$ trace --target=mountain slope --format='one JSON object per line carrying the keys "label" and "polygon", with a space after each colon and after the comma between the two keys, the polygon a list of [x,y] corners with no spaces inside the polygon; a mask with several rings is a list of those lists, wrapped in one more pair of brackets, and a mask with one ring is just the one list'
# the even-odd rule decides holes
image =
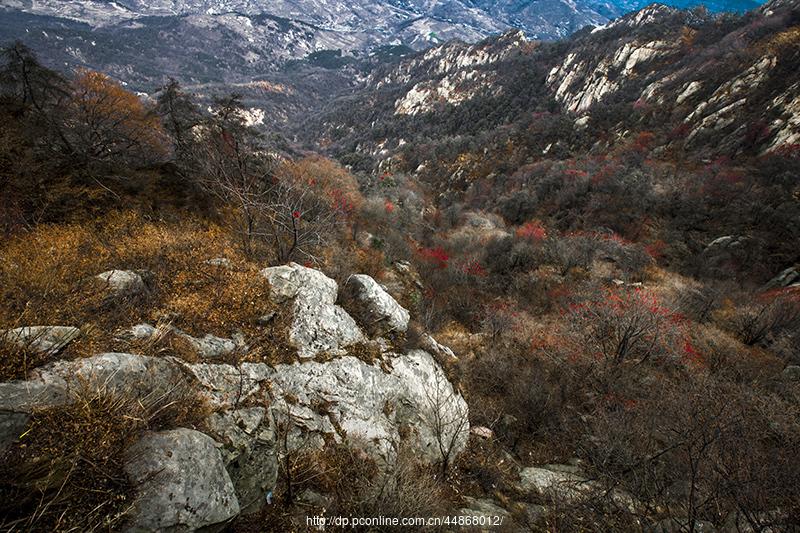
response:
{"label": "mountain slope", "polygon": [[[765,9],[742,16],[717,17],[656,5],[624,17],[604,27],[580,32],[569,40],[553,44],[529,42],[517,32],[471,45],[453,43],[433,49],[371,75],[364,90],[329,107],[323,115],[304,127],[305,132],[323,132],[324,143],[334,142],[344,154],[358,146],[364,152],[378,153],[414,140],[442,140],[445,136],[486,136],[489,132],[528,122],[532,114],[543,113],[571,130],[559,140],[577,150],[606,148],[638,131],[656,130],[655,142],[661,149],[692,153],[700,157],[761,153],[799,142],[797,72],[800,67],[800,19],[795,5],[770,4]],[[541,153],[550,142],[546,134],[530,147],[532,153]],[[367,132],[357,126],[367,119],[374,127]]]}

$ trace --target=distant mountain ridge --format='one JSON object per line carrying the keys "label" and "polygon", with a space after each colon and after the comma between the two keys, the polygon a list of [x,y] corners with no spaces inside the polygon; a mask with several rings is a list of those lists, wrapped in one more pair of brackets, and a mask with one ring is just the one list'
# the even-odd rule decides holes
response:
{"label": "distant mountain ridge", "polygon": [[[647,0],[323,0],[167,0],[6,0],[0,8],[0,42],[19,38],[30,43],[52,66],[87,66],[104,70],[139,87],[161,74],[182,76],[189,82],[247,81],[256,72],[272,71],[289,60],[298,59],[318,50],[341,50],[346,54],[363,54],[385,45],[403,45],[419,51],[450,40],[473,42],[514,29],[522,29],[529,39],[561,39],[587,26],[601,26],[630,11],[643,7]],[[711,11],[752,9],[758,5],[754,0],[709,0]],[[686,6],[694,0],[676,0]],[[131,58],[128,53],[148,57]]]}

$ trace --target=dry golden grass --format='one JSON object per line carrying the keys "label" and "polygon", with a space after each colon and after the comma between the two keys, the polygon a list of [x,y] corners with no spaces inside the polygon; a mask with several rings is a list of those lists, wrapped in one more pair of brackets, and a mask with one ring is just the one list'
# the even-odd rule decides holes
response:
{"label": "dry golden grass", "polygon": [[370,365],[382,360],[382,351],[380,347],[377,343],[361,342],[347,347],[347,354],[355,357]]}
{"label": "dry golden grass", "polygon": [[[65,359],[90,356],[103,351],[138,348],[120,343],[113,337],[118,330],[143,322],[154,323],[167,322],[193,335],[212,334],[228,338],[238,330],[253,337],[264,336],[264,330],[256,325],[257,318],[275,310],[269,299],[269,285],[257,272],[264,266],[249,262],[240,254],[236,237],[217,224],[188,218],[177,222],[150,221],[133,212],[115,212],[91,222],[43,226],[0,243],[0,329],[32,325],[67,325],[81,327],[82,336],[56,357]],[[133,296],[114,296],[93,280],[97,274],[111,269],[142,270],[153,273],[147,291]],[[27,370],[54,359],[0,347],[0,378],[22,377]],[[190,359],[192,355],[176,337],[151,347],[157,352],[168,353]],[[207,264],[208,259],[227,257],[230,267]],[[274,343],[280,335],[267,333],[267,340]]]}
{"label": "dry golden grass", "polygon": [[289,328],[293,320],[292,305],[287,303],[275,310],[275,317],[254,336],[248,340],[251,347],[246,353],[241,355],[241,361],[252,362],[265,362],[271,364],[291,363],[298,360],[297,349],[292,346],[289,340]]}
{"label": "dry golden grass", "polygon": [[269,299],[269,284],[258,272],[256,266],[248,265],[240,271],[229,271],[223,268],[204,265],[191,271],[180,271],[171,281],[168,294],[164,298],[163,304],[157,312],[173,317],[176,326],[193,334],[211,333],[222,336],[226,336],[237,330],[249,330],[252,334],[256,318],[275,310]]}
{"label": "dry golden grass", "polygon": [[0,341],[0,379],[6,380],[23,379],[29,371],[45,364],[50,361],[51,356],[46,353],[39,352],[29,347]]}

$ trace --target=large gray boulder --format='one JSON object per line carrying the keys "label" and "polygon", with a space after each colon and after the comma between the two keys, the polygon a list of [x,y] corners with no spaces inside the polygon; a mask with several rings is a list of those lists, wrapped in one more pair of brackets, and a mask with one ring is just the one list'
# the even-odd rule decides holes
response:
{"label": "large gray boulder", "polygon": [[289,341],[296,347],[301,358],[312,358],[320,352],[342,354],[345,347],[367,340],[353,319],[345,310],[335,304],[339,290],[336,282],[318,271],[293,263],[288,265],[266,268],[260,272],[267,279],[271,287],[271,299],[276,303],[281,304],[293,299],[293,321],[289,330]]}
{"label": "large gray boulder", "polygon": [[194,531],[201,528],[222,523],[238,514],[240,509],[233,484],[226,469],[216,442],[209,436],[194,430],[180,428],[178,429],[148,434],[128,450],[125,470],[136,490],[136,496],[128,531],[135,532],[171,532]]}
{"label": "large gray boulder", "polygon": [[8,330],[0,334],[0,340],[16,345],[20,348],[33,350],[42,353],[53,355],[64,349],[67,345],[80,336],[80,329],[75,327],[67,326],[27,326],[14,329]]}
{"label": "large gray boulder", "polygon": [[382,287],[372,277],[360,274],[351,276],[347,281],[345,288],[351,296],[355,306],[354,313],[361,324],[371,335],[384,335],[390,333],[401,333],[407,330],[410,317],[409,312],[405,309]]}
{"label": "large gray boulder", "polygon": [[457,360],[457,357],[451,348],[438,342],[434,337],[427,333],[423,333],[420,337],[419,342],[419,346],[424,350],[429,352],[438,357],[440,361]]}
{"label": "large gray boulder", "polygon": [[266,278],[270,285],[270,299],[276,303],[283,303],[296,298],[313,301],[321,304],[334,305],[338,292],[338,287],[335,281],[317,270],[305,267],[296,263],[285,265],[263,269],[260,274]]}
{"label": "large gray boulder", "polygon": [[65,404],[70,399],[67,389],[60,384],[54,384],[32,381],[16,381],[12,382],[0,383],[0,451],[15,442],[24,431],[30,418],[30,413],[37,408],[51,407]]}

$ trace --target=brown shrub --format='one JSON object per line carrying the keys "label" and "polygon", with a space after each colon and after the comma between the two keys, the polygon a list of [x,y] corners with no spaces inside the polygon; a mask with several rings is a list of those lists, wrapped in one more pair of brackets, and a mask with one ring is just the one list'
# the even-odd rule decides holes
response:
{"label": "brown shrub", "polygon": [[658,392],[615,406],[598,409],[589,417],[581,452],[589,465],[592,475],[629,491],[642,502],[653,502],[661,508],[660,518],[678,519],[696,528],[699,521],[709,521],[716,527],[737,530],[743,527],[761,531],[766,525],[787,531],[796,526],[798,458],[792,451],[800,437],[796,407],[772,394],[701,378],[670,382],[662,381]]}
{"label": "brown shrub", "polygon": [[52,357],[50,354],[33,349],[30,345],[26,345],[22,346],[15,343],[0,341],[0,380],[4,381],[9,380],[24,379],[30,370],[46,364],[51,361]]}
{"label": "brown shrub", "polygon": [[454,466],[452,484],[459,486],[464,492],[471,494],[483,494],[492,495],[497,492],[513,496],[517,499],[522,499],[523,495],[517,494],[517,481],[519,464],[505,450],[496,440],[476,437],[471,435],[466,449],[458,458]]}
{"label": "brown shrub", "polygon": [[[412,452],[401,448],[391,463],[381,469],[367,470],[361,467],[343,469],[336,472],[337,482],[333,493],[335,505],[331,512],[338,515],[349,516],[376,517],[378,516],[399,517],[437,516],[443,514],[444,504],[443,488],[431,475],[430,469],[419,463]],[[351,458],[344,465],[354,458],[358,465],[359,455],[352,452],[346,452],[346,456]],[[361,528],[365,531],[389,531],[396,528]]]}
{"label": "brown shrub", "polygon": [[759,295],[755,298],[750,298],[748,303],[737,308],[730,320],[730,326],[744,344],[751,346],[772,344],[784,336],[794,336],[800,334],[800,292],[792,289],[786,289]]}
{"label": "brown shrub", "polygon": [[172,281],[169,294],[166,298],[160,312],[173,317],[175,325],[193,334],[211,333],[225,336],[240,328],[253,330],[256,319],[275,309],[269,298],[269,284],[254,267],[243,271],[234,271],[208,266],[202,268],[198,265],[194,270],[178,272]]}

